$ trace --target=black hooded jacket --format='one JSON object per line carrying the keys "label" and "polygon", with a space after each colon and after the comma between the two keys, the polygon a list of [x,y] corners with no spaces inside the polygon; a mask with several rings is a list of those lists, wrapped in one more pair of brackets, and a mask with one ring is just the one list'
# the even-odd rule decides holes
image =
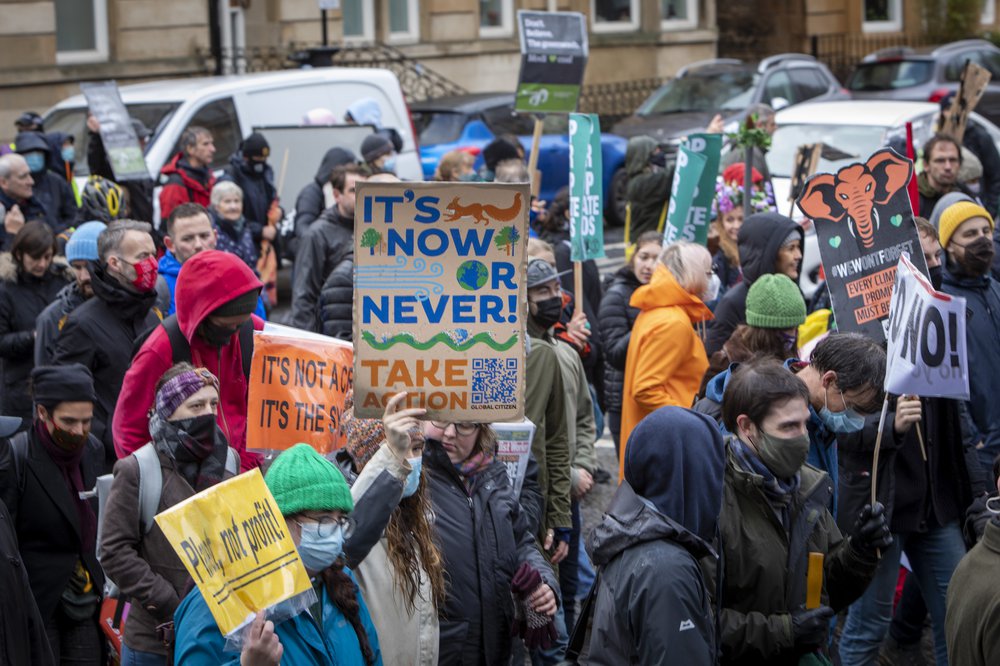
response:
{"label": "black hooded jacket", "polygon": [[802,227],[789,218],[776,212],[754,214],[747,218],[739,231],[738,246],[743,277],[743,281],[728,290],[716,308],[714,320],[710,323],[706,343],[706,351],[709,357],[721,349],[738,325],[745,324],[746,300],[748,289],[759,276],[774,272],[778,252],[788,236],[794,232],[798,232],[800,244],[805,241]]}
{"label": "black hooded jacket", "polygon": [[325,198],[323,188],[330,181],[331,173],[336,166],[357,162],[357,158],[351,151],[341,148],[331,148],[324,156],[313,180],[304,187],[299,193],[295,203],[295,213],[293,234],[284,243],[287,257],[294,260],[298,247],[299,240],[304,236],[309,226],[316,220],[326,207]]}
{"label": "black hooded jacket", "polygon": [[596,598],[588,663],[609,666],[623,664],[664,665],[668,664],[709,665],[718,663],[714,613],[699,561],[715,554],[709,544],[714,538],[722,505],[722,492],[725,464],[725,445],[716,424],[707,417],[679,407],[664,407],[647,416],[633,431],[626,449],[625,480],[619,487],[603,519],[589,537],[587,547],[594,562],[602,571]]}
{"label": "black hooded jacket", "polygon": [[94,296],[70,313],[54,345],[52,360],[53,365],[80,363],[92,371],[97,399],[91,433],[104,444],[108,472],[116,459],[111,425],[115,407],[125,374],[131,364],[133,345],[138,337],[159,324],[162,315],[152,307],[157,296],[156,292],[138,293],[123,285],[106,271],[104,267],[91,262],[90,267]]}
{"label": "black hooded jacket", "polygon": [[318,329],[322,334],[337,338],[346,341],[351,341],[353,336],[353,270],[354,266],[353,252],[343,258],[326,279],[321,290],[318,311],[319,318]]}

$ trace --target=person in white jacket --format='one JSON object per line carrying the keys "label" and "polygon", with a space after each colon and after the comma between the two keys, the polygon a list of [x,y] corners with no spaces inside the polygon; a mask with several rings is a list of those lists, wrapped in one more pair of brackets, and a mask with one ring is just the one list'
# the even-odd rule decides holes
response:
{"label": "person in white jacket", "polygon": [[348,394],[342,426],[347,436],[347,446],[337,454],[337,462],[352,488],[352,495],[357,499],[376,484],[387,484],[389,476],[400,483],[400,494],[381,538],[354,571],[378,633],[384,666],[434,666],[439,660],[439,629],[438,610],[443,604],[446,592],[442,557],[432,537],[430,497],[421,473],[424,442],[419,419],[424,413],[424,409],[399,409],[406,396],[402,392],[389,401],[382,420],[353,418],[353,395]]}

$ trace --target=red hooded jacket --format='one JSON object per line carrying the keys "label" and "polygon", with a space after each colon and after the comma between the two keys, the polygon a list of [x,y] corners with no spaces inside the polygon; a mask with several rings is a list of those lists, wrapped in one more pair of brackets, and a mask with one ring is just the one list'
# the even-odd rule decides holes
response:
{"label": "red hooded jacket", "polygon": [[183,153],[177,153],[160,171],[160,181],[163,186],[159,195],[161,220],[166,220],[175,207],[183,203],[192,202],[197,203],[209,208],[211,190],[217,179],[209,168],[193,168],[184,158]]}
{"label": "red hooded jacket", "polygon": [[[258,466],[258,456],[245,452],[247,423],[248,383],[242,369],[242,357],[238,333],[232,336],[228,345],[216,349],[196,334],[197,327],[216,308],[249,291],[262,289],[262,283],[240,258],[234,255],[209,249],[196,255],[183,264],[175,288],[176,316],[181,330],[190,343],[192,363],[197,367],[206,367],[218,377],[221,391],[218,424],[227,437],[231,446],[240,452],[242,471]],[[156,382],[172,365],[173,351],[166,331],[160,325],[152,332],[134,358],[125,376],[113,419],[113,431],[116,453],[121,459],[149,442],[148,413],[153,403]],[[261,330],[265,322],[253,315],[254,329]]]}

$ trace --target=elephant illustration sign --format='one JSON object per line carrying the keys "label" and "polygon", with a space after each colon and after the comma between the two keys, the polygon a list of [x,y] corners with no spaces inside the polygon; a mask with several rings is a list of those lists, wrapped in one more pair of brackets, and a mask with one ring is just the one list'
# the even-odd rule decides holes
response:
{"label": "elephant illustration sign", "polygon": [[840,330],[863,333],[880,341],[884,340],[897,263],[902,252],[908,253],[919,270],[926,275],[927,271],[906,188],[913,174],[913,162],[887,148],[875,151],[866,162],[847,165],[835,173],[818,173],[806,182],[797,201],[798,208],[814,222],[822,261],[837,324]]}

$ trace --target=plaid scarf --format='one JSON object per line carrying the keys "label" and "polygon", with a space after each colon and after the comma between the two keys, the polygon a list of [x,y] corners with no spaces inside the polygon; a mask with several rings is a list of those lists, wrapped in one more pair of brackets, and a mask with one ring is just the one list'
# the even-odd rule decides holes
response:
{"label": "plaid scarf", "polygon": [[475,483],[477,476],[490,466],[495,458],[491,453],[481,451],[473,454],[463,461],[454,465],[462,480],[467,494],[471,496],[473,487]]}

